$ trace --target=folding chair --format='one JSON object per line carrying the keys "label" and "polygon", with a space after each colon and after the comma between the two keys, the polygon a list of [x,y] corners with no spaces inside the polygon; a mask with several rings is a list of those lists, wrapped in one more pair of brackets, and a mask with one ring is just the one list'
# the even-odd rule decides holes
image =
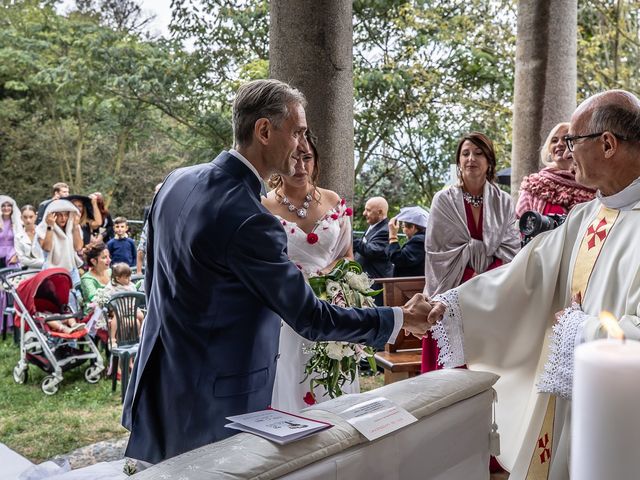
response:
{"label": "folding chair", "polygon": [[[121,375],[121,396],[123,402],[127,387],[129,376],[129,364],[131,359],[135,358],[139,345],[140,335],[137,320],[137,314],[138,310],[143,310],[146,302],[144,293],[139,292],[121,292],[112,296],[107,305],[107,309],[109,313],[113,313],[117,327],[116,336],[117,346],[110,345],[111,356],[113,364],[112,367],[112,391],[116,391],[118,363],[120,363],[122,372]],[[108,341],[111,343],[111,334]]]}

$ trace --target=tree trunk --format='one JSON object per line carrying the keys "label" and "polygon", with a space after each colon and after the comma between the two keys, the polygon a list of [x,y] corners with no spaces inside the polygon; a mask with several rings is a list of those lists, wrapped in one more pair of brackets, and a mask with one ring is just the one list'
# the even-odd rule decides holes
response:
{"label": "tree trunk", "polygon": [[518,5],[513,131],[511,189],[512,195],[517,196],[521,181],[524,176],[538,171],[540,167],[540,148],[549,132],[557,123],[569,121],[576,104],[577,0],[555,0],[551,2],[535,0],[519,0]]}
{"label": "tree trunk", "polygon": [[306,112],[308,125],[318,138],[319,161],[320,169],[319,185],[333,190],[352,201],[354,186],[353,71],[352,47],[353,43],[351,2],[342,0],[272,0],[270,4],[270,76],[288,83],[301,90],[309,100]]}

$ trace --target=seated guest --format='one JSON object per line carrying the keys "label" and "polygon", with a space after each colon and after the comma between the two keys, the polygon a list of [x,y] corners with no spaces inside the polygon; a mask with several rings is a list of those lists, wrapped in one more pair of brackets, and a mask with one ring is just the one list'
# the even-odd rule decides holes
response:
{"label": "seated guest", "polygon": [[519,219],[526,211],[536,211],[542,215],[559,214],[566,214],[576,204],[592,200],[595,194],[594,190],[579,184],[575,180],[575,174],[571,170],[573,155],[569,152],[565,155],[566,145],[563,137],[568,133],[569,123],[560,123],[551,130],[541,150],[540,156],[542,164],[546,166],[537,173],[524,177],[520,189],[520,195],[516,209],[516,215]]}
{"label": "seated guest", "polygon": [[[118,293],[129,292],[138,292],[135,284],[131,281],[132,271],[129,265],[123,262],[118,263],[113,263],[111,267],[111,279],[108,285],[104,287],[105,292],[109,293],[110,297]],[[111,346],[117,345],[116,337],[117,327],[114,315],[111,314],[108,321]],[[136,309],[136,318],[139,332],[144,318],[141,309]]]}
{"label": "seated guest", "polygon": [[128,222],[126,218],[122,217],[117,217],[114,221],[114,226],[115,238],[108,242],[107,246],[113,262],[116,263],[122,262],[132,267],[136,265],[136,260],[137,252],[135,242],[128,237]]}
{"label": "seated guest", "polygon": [[21,210],[21,216],[23,229],[15,239],[15,247],[19,262],[21,266],[31,269],[41,269],[44,262],[44,254],[36,238],[35,226],[36,214],[36,209],[31,205],[24,205]]}
{"label": "seated guest", "polygon": [[74,285],[78,285],[80,281],[78,268],[83,264],[77,253],[83,248],[81,230],[79,225],[80,215],[76,207],[67,200],[59,199],[51,202],[47,207],[44,213],[44,220],[36,228],[36,236],[45,256],[44,268],[60,267],[69,271]]}
{"label": "seated guest", "polygon": [[[405,207],[401,209],[400,214],[391,220],[388,225],[389,233],[389,244],[386,248],[386,253],[390,261],[393,265],[393,277],[424,276],[425,242],[425,231],[427,224],[428,216],[428,212],[419,206],[413,207]],[[409,240],[401,247],[398,241],[399,222],[403,222],[403,232]]]}

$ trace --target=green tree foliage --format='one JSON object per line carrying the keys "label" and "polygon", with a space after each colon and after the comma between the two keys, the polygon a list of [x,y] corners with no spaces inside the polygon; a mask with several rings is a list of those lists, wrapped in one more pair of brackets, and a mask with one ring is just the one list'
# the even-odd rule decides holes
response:
{"label": "green tree foliage", "polygon": [[[152,38],[143,31],[147,20],[134,0],[76,0],[76,10],[63,15],[56,10],[57,1],[0,1],[0,178],[0,191],[13,195],[19,203],[36,202],[48,196],[51,183],[63,179],[79,194],[99,190],[111,197],[114,210],[136,218],[154,186],[171,168],[207,160],[231,144],[230,99],[241,82],[268,75],[269,0],[173,0],[172,39]],[[353,0],[354,56],[356,209],[372,195],[384,195],[392,206],[392,214],[403,204],[429,204],[433,195],[446,181],[458,137],[469,129],[486,132],[497,146],[499,167],[509,165],[515,46],[515,0]],[[639,91],[634,67],[640,62],[640,2],[631,0],[587,0],[579,2],[579,98],[607,88],[619,87]]]}
{"label": "green tree foliage", "polygon": [[591,0],[579,2],[578,21],[578,101],[606,89],[620,88],[640,94],[640,79],[637,74],[637,67],[640,63],[640,2],[632,0]]}
{"label": "green tree foliage", "polygon": [[[354,43],[356,179],[356,204],[361,205],[370,195],[383,194],[395,205],[407,202],[429,204],[432,196],[445,181],[456,140],[462,132],[472,129],[482,130],[496,140],[503,164],[509,162],[504,153],[510,151],[510,108],[512,95],[515,18],[513,1],[389,0],[355,0],[353,4],[354,22]],[[191,41],[200,57],[209,65],[207,79],[213,78],[231,90],[221,92],[220,98],[230,98],[238,82],[266,76],[268,60],[268,2],[264,0],[174,0],[173,32],[179,39]]]}
{"label": "green tree foliage", "polygon": [[189,55],[168,41],[147,39],[133,33],[124,15],[118,16],[120,25],[113,25],[113,16],[92,12],[88,8],[62,16],[51,6],[43,6],[35,1],[3,3],[0,25],[0,160],[4,174],[0,180],[0,190],[14,196],[19,203],[35,203],[50,195],[50,185],[58,180],[68,182],[75,193],[103,192],[117,212],[139,219],[141,206],[147,203],[155,185],[173,168],[200,160],[199,154],[217,149],[222,142],[205,139],[205,116],[191,105],[188,90],[194,78],[189,69]]}

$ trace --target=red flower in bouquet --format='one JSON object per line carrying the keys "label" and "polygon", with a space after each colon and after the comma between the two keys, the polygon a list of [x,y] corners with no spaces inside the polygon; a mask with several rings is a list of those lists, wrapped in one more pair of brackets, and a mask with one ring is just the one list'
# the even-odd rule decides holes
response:
{"label": "red flower in bouquet", "polygon": [[347,207],[345,210],[345,215],[347,216],[351,216],[353,215],[353,211],[351,207]]}
{"label": "red flower in bouquet", "polygon": [[307,241],[309,244],[313,244],[317,243],[318,239],[318,235],[312,232],[307,235]]}
{"label": "red flower in bouquet", "polygon": [[308,391],[306,394],[303,398],[304,402],[308,405],[312,405],[316,404],[316,401],[314,396],[312,392]]}
{"label": "red flower in bouquet", "polygon": [[340,216],[336,213],[333,213],[331,216],[331,217],[333,220],[337,220],[339,217]]}

